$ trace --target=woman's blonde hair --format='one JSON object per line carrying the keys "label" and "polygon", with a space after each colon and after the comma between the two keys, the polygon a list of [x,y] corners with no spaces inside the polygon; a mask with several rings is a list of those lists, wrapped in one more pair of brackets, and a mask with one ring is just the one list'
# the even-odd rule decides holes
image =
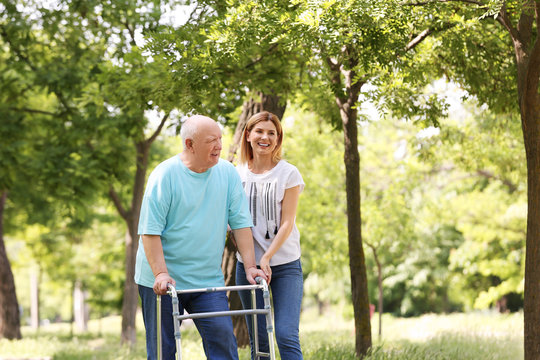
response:
{"label": "woman's blonde hair", "polygon": [[277,133],[277,143],[272,153],[272,162],[277,163],[281,158],[281,152],[283,137],[283,133],[280,121],[278,117],[274,114],[267,111],[263,111],[253,115],[248,121],[245,126],[242,135],[241,145],[240,152],[240,156],[239,163],[246,163],[253,158],[253,150],[250,144],[247,140],[247,136],[254,126],[260,122],[265,121],[271,121],[275,125]]}

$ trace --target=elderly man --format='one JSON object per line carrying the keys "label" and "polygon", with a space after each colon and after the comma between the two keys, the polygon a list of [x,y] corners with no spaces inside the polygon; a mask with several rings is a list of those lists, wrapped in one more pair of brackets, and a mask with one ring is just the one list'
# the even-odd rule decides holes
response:
{"label": "elderly man", "polygon": [[[140,237],[136,263],[135,280],[139,287],[146,333],[147,359],[155,359],[157,355],[156,306],[156,294],[165,295],[168,282],[178,289],[187,289],[224,286],[221,263],[228,224],[234,233],[238,249],[246,266],[246,279],[253,284],[256,276],[267,279],[264,273],[256,268],[251,230],[252,221],[240,179],[232,164],[219,158],[222,149],[221,130],[215,121],[208,117],[198,115],[190,117],[183,125],[180,132],[184,147],[183,152],[159,164],[150,175],[143,199],[138,230]],[[205,353],[208,359],[238,359],[237,346],[230,317],[215,317],[194,320],[202,339]],[[229,310],[225,292],[207,292],[180,295],[181,313],[185,310],[191,313]],[[167,296],[162,299],[162,321],[163,355],[165,359],[174,359],[175,347],[171,299]]]}

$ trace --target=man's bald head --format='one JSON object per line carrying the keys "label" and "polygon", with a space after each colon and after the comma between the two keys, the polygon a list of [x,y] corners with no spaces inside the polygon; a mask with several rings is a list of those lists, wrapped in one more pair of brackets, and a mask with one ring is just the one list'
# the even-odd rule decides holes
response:
{"label": "man's bald head", "polygon": [[181,138],[184,145],[187,139],[194,139],[197,134],[206,127],[218,126],[216,121],[215,121],[209,117],[201,115],[193,115],[186,120],[182,125],[180,133]]}
{"label": "man's bald head", "polygon": [[220,155],[222,148],[222,136],[221,129],[216,121],[206,116],[196,115],[187,119],[182,126],[181,131],[181,135],[184,147],[181,157],[185,165],[191,170],[200,173],[205,171],[219,162]]}

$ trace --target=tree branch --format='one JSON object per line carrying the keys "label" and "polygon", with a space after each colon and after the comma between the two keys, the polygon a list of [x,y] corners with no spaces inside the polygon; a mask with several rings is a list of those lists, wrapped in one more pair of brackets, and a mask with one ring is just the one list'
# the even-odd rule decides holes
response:
{"label": "tree branch", "polygon": [[279,43],[275,43],[270,46],[265,54],[261,55],[261,56],[245,66],[245,69],[247,69],[255,65],[260,62],[268,55],[272,54],[273,50],[277,48],[278,44]]}
{"label": "tree branch", "polygon": [[[538,95],[538,86],[540,79],[540,42],[539,35],[537,35],[530,53],[529,58],[528,67],[527,65],[526,85],[527,99],[535,99]],[[540,3],[536,2],[535,8],[536,18],[538,22],[540,14]],[[538,29],[538,23],[537,25],[537,34],[540,34],[540,29]],[[529,30],[529,34],[533,33],[532,32],[532,26]],[[525,45],[526,46],[530,45],[527,42]],[[525,8],[522,12],[526,12]]]}
{"label": "tree branch", "polygon": [[[190,23],[193,21],[195,24],[197,19],[200,18],[206,13],[208,8],[206,6],[202,6],[200,7],[198,3],[190,14],[186,23]],[[198,18],[196,18],[197,12],[200,8],[201,8],[202,8],[201,12],[198,17]]]}
{"label": "tree branch", "polygon": [[[533,9],[537,9],[539,5],[533,0],[528,0],[523,6],[521,14],[518,22],[517,29],[519,40],[523,42],[523,44],[528,44],[531,38],[534,19],[532,15],[529,11],[533,12]],[[536,3],[536,7],[534,4]]]}
{"label": "tree branch", "polygon": [[59,116],[59,114],[54,113],[47,111],[35,109],[27,108],[21,108],[9,107],[9,110],[21,112],[35,113],[40,114],[54,116]]}
{"label": "tree branch", "polygon": [[540,36],[540,26],[539,28],[538,23],[540,20],[539,15],[540,17],[540,3],[536,2],[535,3],[535,11],[537,22],[537,40]]}
{"label": "tree branch", "polygon": [[[341,79],[341,74],[340,65],[335,61],[329,57],[326,57],[326,62],[329,67],[331,74],[331,81],[335,88],[339,88],[340,89],[343,87]],[[335,94],[336,98],[336,102],[341,110],[343,106],[346,101],[342,96],[337,96],[339,95]]]}
{"label": "tree branch", "polygon": [[510,193],[516,192],[517,188],[516,184],[515,184],[509,180],[498,176],[496,176],[492,173],[486,170],[479,169],[478,171],[477,169],[477,174],[483,177],[490,179],[495,179],[501,181],[508,189]]}
{"label": "tree branch", "polygon": [[[24,53],[19,48],[14,45],[5,30],[4,26],[0,26],[0,33],[4,39],[9,45],[11,50],[27,64],[35,73],[38,69]],[[53,90],[53,92],[66,110],[70,110],[72,108],[68,104],[62,93],[57,90]]]}
{"label": "tree branch", "polygon": [[415,48],[415,47],[429,36],[433,31],[433,30],[428,28],[423,31],[419,34],[406,45],[405,50],[406,52],[410,50]]}
{"label": "tree branch", "polygon": [[433,0],[431,1],[425,1],[421,2],[409,3],[404,4],[404,5],[409,6],[422,6],[431,4],[435,3],[460,2],[478,5],[481,6],[485,6],[485,4],[479,1],[475,0]]}
{"label": "tree branch", "polygon": [[121,216],[124,220],[128,221],[128,217],[129,215],[128,213],[125,209],[122,203],[120,198],[114,189],[111,184],[109,191],[109,196],[113,202],[117,210]]}
{"label": "tree branch", "polygon": [[37,69],[32,63],[28,57],[24,54],[22,52],[19,48],[14,45],[5,29],[4,25],[0,25],[0,33],[4,39],[9,45],[11,50],[29,66],[33,71],[37,71]]}
{"label": "tree branch", "polygon": [[[403,4],[409,6],[422,6],[435,3],[448,3],[453,2],[477,5],[479,9],[487,9],[486,4],[480,1],[476,0],[434,0],[432,1],[428,1],[409,3]],[[508,30],[513,38],[517,39],[518,35],[518,31],[514,28],[508,15],[506,9],[506,5],[504,2],[499,14],[495,19]]]}
{"label": "tree branch", "polygon": [[125,21],[120,21],[125,27],[128,31],[130,35],[131,39],[129,42],[130,42],[132,46],[137,46],[135,39],[135,36],[134,29],[130,28],[128,21],[126,17]]}
{"label": "tree branch", "polygon": [[147,145],[148,144],[152,144],[153,142],[157,137],[160,133],[166,121],[169,117],[170,115],[170,111],[163,116],[163,117],[158,127],[155,131],[151,136],[151,137],[146,140]]}
{"label": "tree branch", "polygon": [[405,50],[406,52],[413,49],[432,34],[442,32],[450,29],[456,26],[456,24],[454,23],[445,23],[442,27],[435,29],[429,28],[424,30],[415,37],[406,45]]}
{"label": "tree branch", "polygon": [[497,16],[496,20],[503,26],[507,29],[511,36],[513,40],[517,40],[519,36],[518,31],[512,24],[507,12],[506,6],[504,3],[499,13],[499,16]]}

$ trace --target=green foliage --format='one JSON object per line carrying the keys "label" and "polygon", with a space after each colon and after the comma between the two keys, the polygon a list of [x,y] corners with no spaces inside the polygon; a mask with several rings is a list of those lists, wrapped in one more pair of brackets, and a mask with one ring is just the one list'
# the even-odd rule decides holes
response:
{"label": "green foliage", "polygon": [[13,234],[13,238],[8,239],[8,252],[15,275],[16,285],[25,315],[29,312],[29,290],[28,285],[31,271],[38,274],[41,297],[40,302],[40,318],[52,320],[57,318],[66,319],[71,318],[71,299],[74,283],[79,281],[83,289],[88,291],[88,301],[92,309],[92,315],[96,316],[118,311],[121,305],[122,289],[124,278],[123,269],[124,243],[120,225],[110,213],[104,213],[105,209],[97,209],[93,219],[87,219],[89,223],[80,228],[72,229],[64,223],[49,227],[40,225],[26,226],[24,230]]}
{"label": "green foliage", "polygon": [[[494,305],[501,296],[522,292],[522,280],[524,210],[523,156],[517,123],[470,106],[456,119],[445,123],[438,134],[435,129],[419,131],[413,124],[399,123],[389,119],[361,123],[363,237],[366,244],[374,246],[383,267],[384,311],[410,316],[428,312],[447,312],[459,309],[486,308]],[[285,133],[284,157],[299,168],[307,185],[300,199],[297,220],[301,235],[303,268],[306,276],[306,304],[336,304],[349,298],[347,264],[346,226],[343,192],[344,182],[340,146],[341,136],[317,117],[290,107],[283,120]],[[365,246],[371,303],[377,303],[377,270],[371,247]]]}
{"label": "green foliage", "polygon": [[423,61],[436,71],[438,77],[444,77],[449,80],[457,83],[467,91],[466,97],[476,96],[480,104],[487,104],[492,111],[505,113],[518,111],[517,92],[517,76],[512,42],[505,28],[496,22],[493,17],[497,14],[504,2],[508,17],[516,24],[522,7],[526,3],[517,1],[489,1],[487,7],[476,7],[469,4],[447,3],[440,2],[436,9],[442,14],[447,14],[447,22],[453,25],[445,31],[436,34],[419,46],[423,54]]}
{"label": "green foliage", "polygon": [[[418,141],[420,156],[433,160],[436,189],[431,190],[438,193],[439,204],[430,205],[428,212],[432,214],[440,214],[463,236],[463,242],[451,252],[449,266],[452,273],[450,292],[451,299],[462,302],[467,309],[492,307],[502,296],[523,293],[523,275],[526,210],[525,164],[522,139],[519,135],[519,124],[513,116],[496,116],[484,110],[481,114],[472,112],[473,118],[467,117],[456,119],[443,128],[440,135]],[[440,223],[441,219],[430,215],[425,223]]]}
{"label": "green foliage", "polygon": [[[132,180],[135,169],[135,143],[143,141],[156,125],[150,123],[150,111],[164,118],[174,108],[183,108],[187,102],[176,92],[156,79],[171,79],[172,74],[163,60],[151,58],[138,47],[144,42],[139,35],[160,29],[162,3],[158,1],[117,3],[60,1],[51,3],[38,1],[25,6],[20,2],[2,2],[0,20],[0,49],[2,85],[0,89],[1,110],[10,126],[2,127],[1,135],[7,139],[0,148],[2,168],[0,189],[9,189],[5,231],[17,241],[23,239],[31,250],[25,253],[27,260],[35,259],[44,273],[42,277],[44,291],[52,299],[71,296],[72,284],[79,280],[90,292],[90,301],[98,312],[116,311],[120,303],[123,280],[124,244],[116,226],[107,226],[110,209],[98,221],[101,225],[94,225],[94,215],[102,211],[100,200],[115,186],[124,205],[133,191]],[[43,314],[52,317],[58,314],[65,318],[69,316],[69,302],[64,302],[67,311],[57,305],[50,310],[45,303]],[[100,247],[101,242],[92,241],[93,226],[102,226],[103,234],[93,235],[110,242]]]}
{"label": "green foliage", "polygon": [[344,202],[344,172],[342,160],[343,153],[340,149],[341,135],[333,131],[330,126],[315,115],[298,112],[294,108],[288,110],[284,117],[284,158],[299,168],[306,185],[301,195],[297,212],[297,222],[301,236],[303,269],[306,275],[312,272],[320,274],[342,272],[342,264],[347,263],[346,212]]}
{"label": "green foliage", "polygon": [[[445,114],[446,108],[442,100],[433,94],[426,96],[423,88],[434,79],[434,74],[426,64],[417,59],[423,55],[416,51],[416,45],[411,45],[412,41],[425,30],[440,31],[444,28],[439,18],[444,15],[411,7],[403,9],[403,3],[391,1],[340,1],[324,2],[296,1],[299,7],[296,23],[290,29],[290,36],[297,39],[300,46],[314,49],[310,60],[306,65],[306,72],[302,80],[303,101],[309,108],[318,112],[337,127],[341,127],[341,120],[337,111],[330,111],[332,106],[336,107],[335,102],[348,100],[352,86],[362,85],[361,95],[354,105],[359,109],[364,102],[370,101],[376,104],[380,114],[392,113],[395,117],[412,119],[427,124],[437,123],[438,119]],[[344,80],[344,74],[350,71],[355,72],[351,84]],[[318,96],[315,91],[310,91],[313,86],[323,87]],[[323,94],[331,94],[334,96],[320,96]]]}
{"label": "green foliage", "polygon": [[296,75],[305,56],[303,49],[293,47],[283,28],[292,22],[291,7],[285,2],[258,1],[258,2],[230,1],[227,5],[211,2],[203,2],[196,5],[201,14],[209,14],[195,19],[190,19],[184,26],[153,34],[145,48],[152,54],[154,59],[165,59],[172,74],[171,78],[164,81],[165,86],[172,88],[174,92],[187,101],[192,111],[207,114],[224,122],[230,121],[235,122],[231,115],[247,96],[251,96],[260,91],[270,94],[276,94],[285,99],[296,89]]}
{"label": "green foliage", "polygon": [[377,304],[378,299],[377,268],[374,257],[376,255],[382,267],[384,311],[410,316],[428,312],[451,311],[460,301],[453,303],[448,300],[448,290],[450,279],[448,269],[450,252],[463,241],[461,236],[453,226],[447,224],[435,212],[436,222],[430,230],[420,228],[423,221],[422,208],[429,204],[429,197],[424,193],[431,184],[424,178],[423,173],[429,171],[429,164],[420,162],[411,143],[418,133],[418,129],[411,124],[397,123],[392,119],[367,122],[362,128],[362,167],[361,172],[362,188],[363,235],[370,277],[370,301]]}

